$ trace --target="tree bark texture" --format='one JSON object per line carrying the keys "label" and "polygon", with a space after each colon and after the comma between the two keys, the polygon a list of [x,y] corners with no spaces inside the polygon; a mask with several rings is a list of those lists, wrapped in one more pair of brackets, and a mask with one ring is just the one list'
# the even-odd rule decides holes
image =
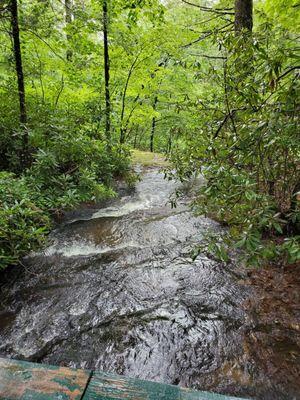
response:
{"label": "tree bark texture", "polygon": [[21,49],[20,42],[19,22],[18,17],[18,5],[17,0],[11,0],[11,16],[12,32],[14,52],[15,64],[17,78],[18,88],[19,101],[20,113],[20,122],[25,125],[27,122],[26,101],[25,96],[24,75],[23,70]]}
{"label": "tree bark texture", "polygon": [[253,0],[235,0],[235,32],[239,32],[244,29],[249,30],[247,31],[252,31],[253,25]]}
{"label": "tree bark texture", "polygon": [[105,112],[106,119],[105,128],[105,132],[108,145],[110,145],[111,141],[111,111],[110,88],[110,64],[109,55],[108,32],[108,9],[107,0],[103,0],[103,30],[104,52],[104,62],[105,84],[105,105],[106,103]]}
{"label": "tree bark texture", "polygon": [[[65,0],[65,20],[67,28],[68,28],[68,25],[72,23],[72,0]],[[68,49],[66,55],[68,61],[72,61],[72,57],[73,55],[72,50]],[[68,35],[67,33],[67,41],[69,42],[71,38],[69,33]]]}
{"label": "tree bark texture", "polygon": [[[154,140],[156,124],[156,117],[153,117],[152,119],[152,123],[150,139],[150,152],[153,152],[154,150]],[[156,107],[158,102],[158,98],[157,95],[154,99],[153,106],[154,112],[156,109]]]}

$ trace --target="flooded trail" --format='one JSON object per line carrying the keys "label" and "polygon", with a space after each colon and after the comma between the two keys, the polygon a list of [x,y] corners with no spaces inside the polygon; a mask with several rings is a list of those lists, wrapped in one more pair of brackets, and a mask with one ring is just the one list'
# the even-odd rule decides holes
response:
{"label": "flooded trail", "polygon": [[115,372],[124,375],[247,397],[262,399],[298,399],[294,388],[289,389],[270,380],[261,367],[251,355],[247,338],[255,327],[244,305],[254,294],[253,289],[244,284],[245,271],[238,266],[221,264],[201,254],[193,261],[190,253],[208,229],[219,230],[219,226],[210,219],[194,216],[188,208],[188,197],[180,201],[177,208],[172,209],[168,203],[169,197],[176,188],[176,183],[166,181],[157,169],[145,171],[133,194],[123,196],[103,209],[79,211],[51,234],[49,246],[41,253],[32,255],[26,259],[26,268],[13,280],[3,285],[0,296],[0,354],[19,359]]}

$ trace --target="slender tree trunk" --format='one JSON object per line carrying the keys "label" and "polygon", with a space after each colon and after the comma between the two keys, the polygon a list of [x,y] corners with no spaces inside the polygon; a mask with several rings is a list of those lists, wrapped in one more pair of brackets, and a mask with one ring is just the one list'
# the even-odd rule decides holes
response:
{"label": "slender tree trunk", "polygon": [[[150,139],[150,152],[153,152],[154,150],[154,139],[156,124],[156,117],[153,117],[152,122],[151,132]],[[158,102],[158,98],[156,95],[153,104],[153,109],[156,110],[157,102]]]}
{"label": "slender tree trunk", "polygon": [[[15,66],[17,78],[18,89],[19,105],[20,114],[19,119],[21,124],[24,125],[27,123],[26,98],[25,93],[24,77],[22,60],[22,56],[20,42],[20,36],[18,14],[18,5],[17,0],[11,0],[10,4],[11,18],[12,31],[14,54],[15,62]],[[23,135],[23,148],[22,161],[25,166],[27,164],[28,154],[28,134],[26,130],[24,130]]]}
{"label": "slender tree trunk", "polygon": [[236,32],[238,32],[244,29],[249,30],[247,31],[252,31],[253,25],[253,0],[235,0],[235,28]]}
{"label": "slender tree trunk", "polygon": [[[68,25],[72,23],[72,0],[65,0],[65,20],[67,28],[68,28]],[[73,55],[72,50],[68,49],[66,53],[66,56],[68,61],[72,61],[72,57]],[[67,34],[67,40],[69,43],[71,38],[69,34]]]}
{"label": "slender tree trunk", "polygon": [[20,43],[20,38],[18,16],[18,7],[17,0],[11,0],[11,11],[12,31],[14,51],[15,65],[17,77],[19,98],[20,114],[20,122],[25,125],[27,122],[26,101],[25,94],[24,77],[22,61],[22,57]]}
{"label": "slender tree trunk", "polygon": [[124,89],[122,96],[122,105],[121,109],[120,126],[120,143],[123,144],[125,143],[127,126],[124,126],[124,121],[126,101],[126,96],[129,83],[131,77],[134,70],[134,68],[137,62],[140,55],[141,54],[138,54],[132,63],[128,72],[127,77],[125,84]]}
{"label": "slender tree trunk", "polygon": [[168,155],[171,151],[172,147],[172,130],[170,130],[168,141],[167,146],[167,150],[166,152]]}
{"label": "slender tree trunk", "polygon": [[138,127],[137,126],[135,130],[134,133],[135,131],[134,137],[134,141],[133,146],[134,150],[136,147],[138,132]]}
{"label": "slender tree trunk", "polygon": [[106,119],[105,130],[106,137],[109,147],[111,143],[111,120],[110,122],[111,114],[110,86],[109,82],[110,80],[110,65],[109,56],[108,33],[108,11],[107,0],[103,0],[103,29],[104,51],[104,62],[105,84],[105,105],[106,103],[105,112]]}

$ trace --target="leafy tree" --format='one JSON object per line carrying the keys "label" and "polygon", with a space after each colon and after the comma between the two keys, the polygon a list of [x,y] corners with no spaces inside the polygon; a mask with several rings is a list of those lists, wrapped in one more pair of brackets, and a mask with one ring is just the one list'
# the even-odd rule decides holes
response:
{"label": "leafy tree", "polygon": [[[290,262],[299,259],[299,219],[299,203],[297,199],[300,178],[298,166],[300,150],[298,130],[299,84],[296,76],[299,66],[295,64],[293,35],[280,27],[267,24],[263,21],[256,27],[251,40],[244,41],[245,33],[237,35],[230,30],[226,33],[218,28],[212,36],[212,43],[218,45],[220,61],[210,68],[210,77],[203,75],[210,80],[210,92],[206,94],[202,114],[196,129],[185,136],[186,148],[177,148],[173,155],[179,177],[183,180],[201,170],[208,183],[201,189],[195,205],[199,212],[203,212],[227,223],[229,227],[227,242],[231,247],[233,243],[245,250],[245,254],[251,264],[259,264],[262,260],[279,259]],[[252,25],[250,20],[244,16],[243,21],[244,26],[248,32]],[[238,32],[241,26],[239,21]]]}

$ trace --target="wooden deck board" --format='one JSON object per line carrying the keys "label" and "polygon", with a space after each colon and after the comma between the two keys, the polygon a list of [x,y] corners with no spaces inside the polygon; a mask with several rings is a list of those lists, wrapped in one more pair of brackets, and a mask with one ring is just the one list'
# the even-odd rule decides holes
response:
{"label": "wooden deck board", "polygon": [[235,398],[207,392],[198,392],[169,385],[153,382],[123,377],[107,373],[95,372],[93,375],[86,392],[83,400],[167,400],[239,400]]}
{"label": "wooden deck board", "polygon": [[0,399],[3,400],[64,400],[81,400],[91,374],[90,371],[78,370],[62,367],[56,367],[47,365],[31,363],[0,358]]}
{"label": "wooden deck board", "polygon": [[94,372],[27,362],[0,358],[0,400],[97,400],[214,400],[243,400],[232,397],[206,392],[199,392],[170,385],[119,376],[110,373]]}

